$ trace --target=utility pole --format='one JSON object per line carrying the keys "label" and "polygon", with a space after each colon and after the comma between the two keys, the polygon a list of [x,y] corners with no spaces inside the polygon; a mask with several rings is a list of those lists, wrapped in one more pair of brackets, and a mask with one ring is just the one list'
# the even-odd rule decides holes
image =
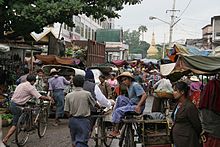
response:
{"label": "utility pole", "polygon": [[162,51],[162,59],[164,59],[165,55],[165,37],[166,37],[164,33],[164,41]]}
{"label": "utility pole", "polygon": [[171,13],[171,20],[169,26],[170,24],[169,31],[169,47],[171,47],[172,40],[173,30],[174,25],[180,20],[180,19],[175,22],[175,16],[176,18],[175,13],[176,12],[181,10],[176,10],[175,7],[176,0],[174,0],[173,3],[173,5],[172,10],[167,10],[166,13],[170,11]]}

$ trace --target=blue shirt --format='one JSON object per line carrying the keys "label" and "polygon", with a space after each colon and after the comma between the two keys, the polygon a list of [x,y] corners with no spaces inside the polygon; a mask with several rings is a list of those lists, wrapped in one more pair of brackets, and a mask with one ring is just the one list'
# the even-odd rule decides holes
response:
{"label": "blue shirt", "polygon": [[65,85],[71,84],[70,83],[70,82],[66,80],[63,76],[55,76],[53,77],[48,80],[49,86],[49,90],[54,90],[65,89]]}
{"label": "blue shirt", "polygon": [[130,100],[133,104],[138,104],[140,100],[140,98],[139,97],[143,95],[145,92],[141,85],[136,82],[132,82],[132,83],[128,89],[128,93]]}

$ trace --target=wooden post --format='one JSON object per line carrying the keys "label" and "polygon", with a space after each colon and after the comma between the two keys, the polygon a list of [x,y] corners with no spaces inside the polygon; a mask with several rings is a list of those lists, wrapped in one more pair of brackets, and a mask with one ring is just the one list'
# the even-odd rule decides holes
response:
{"label": "wooden post", "polygon": [[[34,48],[32,48],[31,49],[31,56],[30,63],[31,61],[30,66],[30,72],[32,75],[33,71],[33,49]],[[32,41],[32,46],[33,47],[33,42]]]}

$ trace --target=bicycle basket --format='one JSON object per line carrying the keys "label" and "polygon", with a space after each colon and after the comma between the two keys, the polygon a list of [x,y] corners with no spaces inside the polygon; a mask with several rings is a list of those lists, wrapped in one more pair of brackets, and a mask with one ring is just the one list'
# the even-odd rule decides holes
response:
{"label": "bicycle basket", "polygon": [[162,98],[167,99],[173,99],[174,97],[173,98],[173,93],[168,92],[164,91],[156,91],[155,93],[157,98],[159,98],[164,99]]}

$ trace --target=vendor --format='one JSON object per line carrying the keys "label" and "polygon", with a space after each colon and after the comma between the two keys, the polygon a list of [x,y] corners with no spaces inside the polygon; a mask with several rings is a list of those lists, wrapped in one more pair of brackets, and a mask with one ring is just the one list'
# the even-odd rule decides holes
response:
{"label": "vendor", "polygon": [[[172,85],[169,79],[166,78],[166,76],[161,75],[161,79],[153,85],[154,92],[155,91],[163,91],[172,93],[173,92]],[[160,112],[164,113],[165,111],[164,105],[162,104],[164,104],[164,100],[161,98],[154,98],[154,100],[152,108],[152,112]]]}

